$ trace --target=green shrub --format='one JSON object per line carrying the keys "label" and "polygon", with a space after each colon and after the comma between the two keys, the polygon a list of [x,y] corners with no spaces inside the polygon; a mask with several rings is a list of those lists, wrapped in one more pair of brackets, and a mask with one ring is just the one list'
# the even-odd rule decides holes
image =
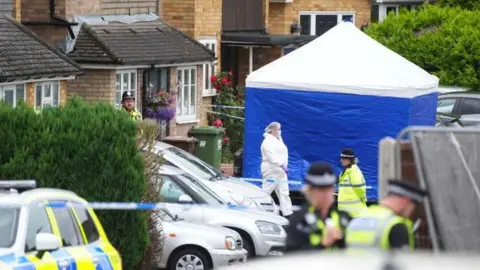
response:
{"label": "green shrub", "polygon": [[[72,190],[89,201],[128,202],[140,202],[146,190],[146,184],[141,153],[137,150],[136,124],[127,117],[125,112],[118,110],[107,104],[88,105],[75,98],[62,107],[45,109],[38,114],[22,103],[14,109],[5,104],[0,104],[0,139],[2,143],[0,150],[0,179],[35,179],[40,187],[52,187]],[[120,251],[125,269],[134,269],[142,258],[148,245],[147,230],[147,213],[138,211],[99,211],[98,215],[112,243]]]}
{"label": "green shrub", "polygon": [[442,7],[435,5],[425,5],[413,11],[402,10],[399,15],[389,14],[382,23],[374,24],[367,28],[366,33],[384,45],[431,73],[439,77],[441,85],[454,85],[477,89],[480,85],[480,12],[467,10],[456,7]]}

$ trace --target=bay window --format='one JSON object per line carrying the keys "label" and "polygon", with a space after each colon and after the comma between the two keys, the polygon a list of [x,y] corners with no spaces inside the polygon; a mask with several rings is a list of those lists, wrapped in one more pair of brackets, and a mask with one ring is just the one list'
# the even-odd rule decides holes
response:
{"label": "bay window", "polygon": [[135,70],[118,70],[116,73],[116,82],[115,80],[116,89],[115,94],[116,92],[115,102],[116,106],[120,107],[121,105],[122,95],[124,91],[131,91],[133,95],[135,98],[135,106],[138,110],[137,105],[137,71]]}
{"label": "bay window", "polygon": [[192,121],[196,121],[196,98],[197,94],[196,83],[196,77],[197,71],[196,67],[177,67],[177,87],[178,91],[177,96],[176,119],[179,122]]}
{"label": "bay window", "polygon": [[58,107],[60,104],[60,85],[58,81],[52,81],[48,82],[35,83],[35,109],[41,109],[49,107]]}
{"label": "bay window", "polygon": [[12,84],[10,85],[4,85],[0,86],[0,99],[4,101],[4,102],[13,106],[14,107],[16,107],[17,103],[21,100],[25,101],[26,94],[25,91],[25,84]]}

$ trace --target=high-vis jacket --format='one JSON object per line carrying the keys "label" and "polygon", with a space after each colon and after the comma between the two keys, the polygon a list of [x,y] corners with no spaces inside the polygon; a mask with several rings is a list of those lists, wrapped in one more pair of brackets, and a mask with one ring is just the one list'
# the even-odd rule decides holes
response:
{"label": "high-vis jacket", "polygon": [[142,120],[142,116],[140,112],[139,112],[135,109],[131,110],[133,111],[128,111],[129,115],[129,117],[133,120]]}
{"label": "high-vis jacket", "polygon": [[[346,248],[345,242],[343,237],[331,246],[327,248],[322,245],[322,241],[327,232],[327,226],[324,221],[316,214],[313,206],[307,206],[293,213],[289,220],[289,225],[286,227],[287,237],[285,248],[287,252],[293,251],[310,250],[322,250],[326,249],[329,250]],[[347,225],[351,218],[346,212],[340,211],[334,207],[331,207],[327,215],[329,219],[331,219],[335,227],[339,228],[343,235],[344,236]]]}
{"label": "high-vis jacket", "polygon": [[372,205],[367,210],[362,212],[359,216],[351,221],[346,230],[346,243],[349,250],[358,251],[374,249],[388,250],[391,248],[389,238],[392,227],[398,224],[402,224],[407,228],[408,234],[408,246],[412,251],[414,248],[414,236],[412,223],[409,219],[398,216],[390,209],[377,205]]}
{"label": "high-vis jacket", "polygon": [[338,191],[338,208],[349,213],[352,217],[356,217],[359,213],[366,209],[367,209],[366,202],[366,187],[364,178],[362,173],[359,167],[355,163],[345,169],[342,173],[339,178]]}

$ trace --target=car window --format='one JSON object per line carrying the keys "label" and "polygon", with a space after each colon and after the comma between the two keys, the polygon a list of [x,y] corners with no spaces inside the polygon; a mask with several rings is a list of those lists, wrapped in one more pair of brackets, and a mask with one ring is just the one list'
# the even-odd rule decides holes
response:
{"label": "car window", "polygon": [[451,99],[439,99],[437,105],[437,113],[451,114],[456,103],[457,99],[453,98]]}
{"label": "car window", "polygon": [[160,196],[162,197],[162,201],[170,203],[178,203],[178,200],[181,195],[186,194],[187,194],[179,185],[175,183],[171,176],[165,175],[160,176],[162,177],[161,181],[158,181],[157,190],[159,189],[160,191]]}
{"label": "car window", "polygon": [[182,181],[192,189],[194,190],[196,194],[197,194],[210,205],[220,205],[225,203],[214,193],[214,192],[192,176],[188,174],[183,174],[181,175],[176,175],[176,177]]}
{"label": "car window", "polygon": [[461,115],[480,114],[480,99],[468,98],[464,98],[461,107]]}
{"label": "car window", "polygon": [[99,240],[99,233],[95,224],[90,214],[86,208],[82,206],[74,206],[74,210],[77,216],[78,220],[82,227],[86,237],[88,243],[91,243],[96,241]]}
{"label": "car window", "polygon": [[7,248],[12,247],[14,243],[16,238],[16,230],[19,212],[19,208],[0,208],[0,248]]}
{"label": "car window", "polygon": [[174,147],[171,147],[163,150],[163,157],[169,161],[169,162],[174,163],[176,167],[183,167],[194,175],[200,178],[205,179],[210,179],[214,177],[218,174],[222,174],[218,170],[206,163],[200,159],[178,148]]}
{"label": "car window", "polygon": [[30,252],[36,250],[36,235],[39,233],[52,233],[52,228],[48,216],[44,207],[32,205],[30,208],[27,226],[27,233],[25,247],[25,252]]}
{"label": "car window", "polygon": [[72,215],[70,208],[56,208],[56,207],[52,209],[60,231],[63,244],[64,247],[82,245],[83,243],[77,223]]}

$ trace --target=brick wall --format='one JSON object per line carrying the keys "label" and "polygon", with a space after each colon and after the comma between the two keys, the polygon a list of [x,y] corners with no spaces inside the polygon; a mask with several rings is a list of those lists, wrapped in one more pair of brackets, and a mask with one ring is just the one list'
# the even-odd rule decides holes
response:
{"label": "brick wall", "polygon": [[67,86],[69,98],[75,95],[77,95],[81,97],[85,100],[89,102],[100,102],[98,101],[108,102],[113,104],[115,99],[115,71],[111,70],[85,70],[85,74],[72,81],[69,81]]}
{"label": "brick wall", "polygon": [[[26,104],[33,106],[35,106],[35,94],[36,82],[25,83],[26,91]],[[60,95],[60,105],[62,105],[66,103],[67,99],[67,81],[63,80],[59,81]]]}
{"label": "brick wall", "polygon": [[324,0],[320,1],[310,0],[294,0],[293,3],[286,4],[276,3],[269,3],[269,23],[268,28],[271,34],[290,34],[290,26],[294,19],[298,19],[300,11],[355,11],[355,24],[359,27],[366,21],[370,21],[371,8],[371,4],[370,0],[344,0],[340,1],[336,0]]}
{"label": "brick wall", "polygon": [[128,1],[122,0],[63,0],[68,1],[66,8],[66,17],[70,19],[72,15],[79,14],[93,14],[116,15],[130,15],[137,14],[154,13],[158,14],[159,9],[161,0],[132,0]]}
{"label": "brick wall", "polygon": [[[194,126],[198,125],[199,123],[177,124],[175,118],[171,120],[169,127],[169,132],[170,136],[187,136],[188,131]],[[197,110],[196,115],[197,113],[197,119],[201,119],[203,114],[203,110],[202,101],[202,94],[201,90],[202,84],[202,66],[197,64],[197,78],[196,83],[197,89],[196,98]],[[170,68],[170,80],[172,89],[176,89],[176,79],[177,77],[176,68]]]}
{"label": "brick wall", "polygon": [[[175,27],[181,31],[185,33],[191,37],[195,37],[195,0],[162,0],[163,4],[162,6],[163,14],[163,19],[169,24]],[[210,0],[203,0],[208,1]]]}

